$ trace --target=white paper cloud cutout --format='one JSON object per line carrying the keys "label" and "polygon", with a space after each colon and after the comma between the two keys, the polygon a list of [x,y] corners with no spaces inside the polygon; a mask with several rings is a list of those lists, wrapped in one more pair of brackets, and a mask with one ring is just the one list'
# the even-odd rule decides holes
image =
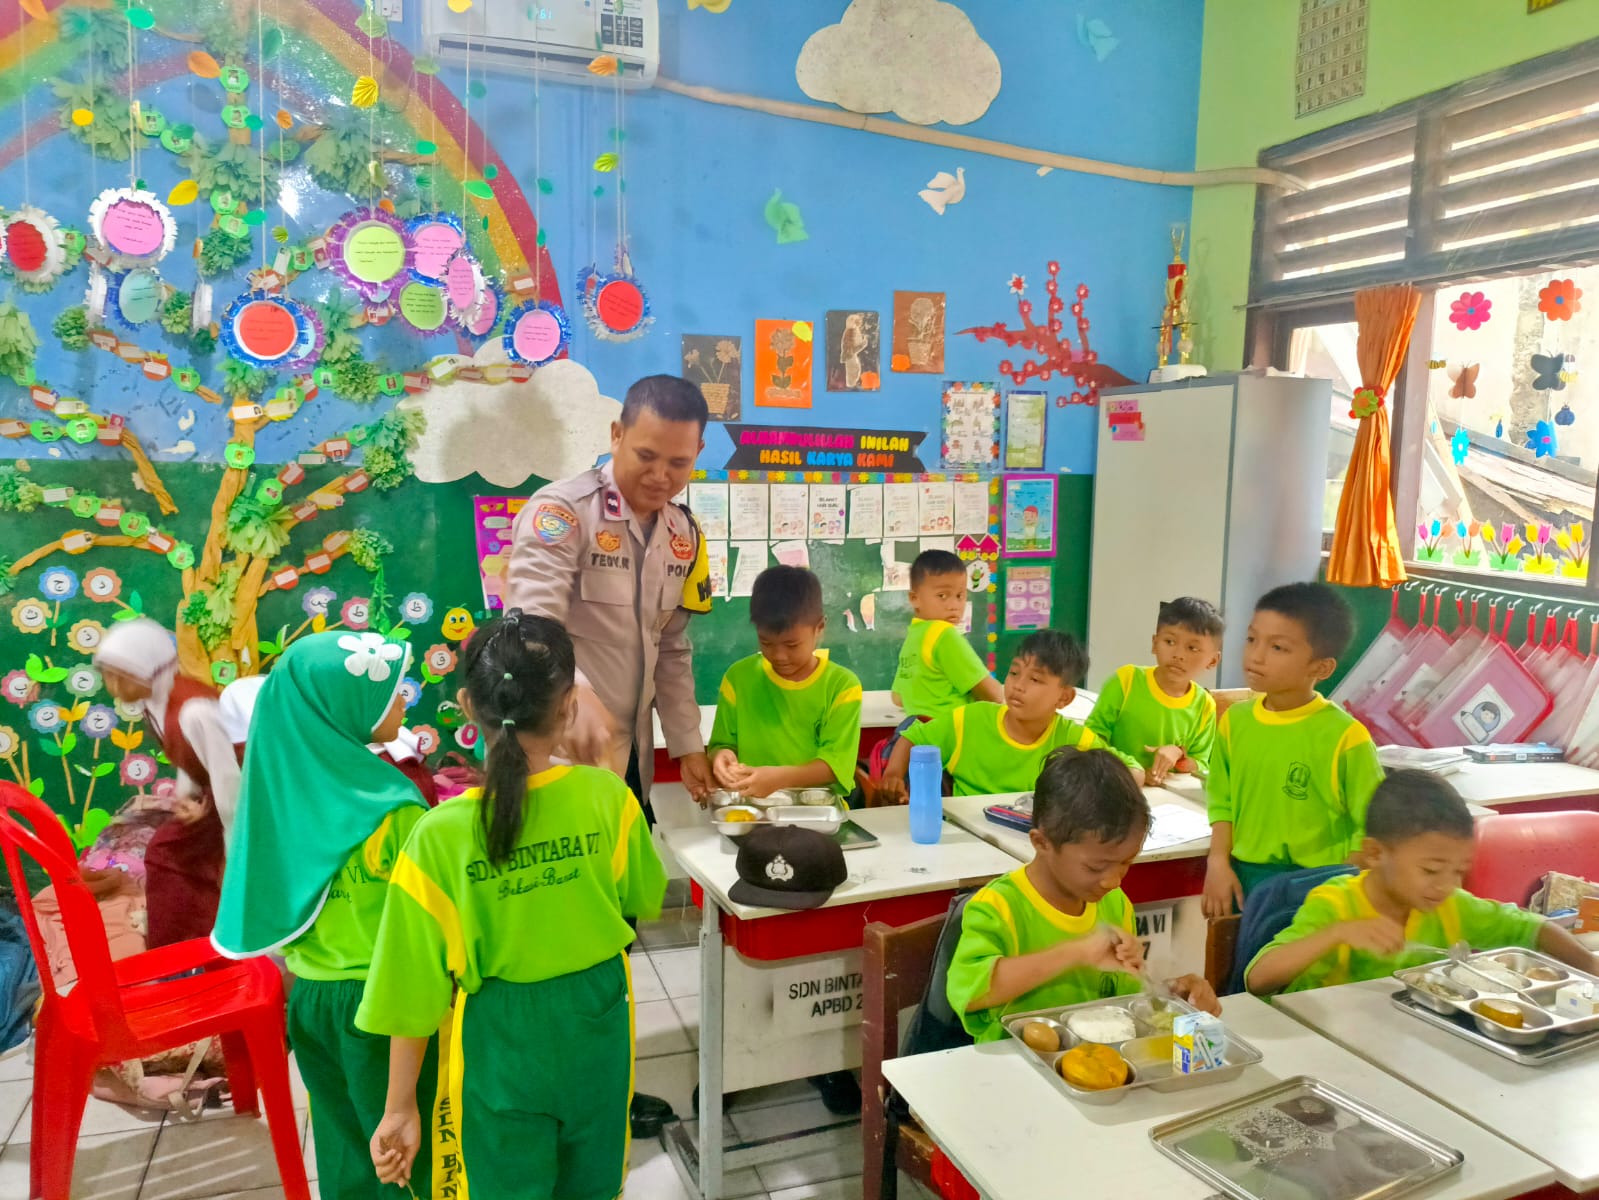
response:
{"label": "white paper cloud cutout", "polygon": [[796,81],[807,96],[859,113],[892,112],[912,124],[968,124],[982,116],[998,93],[1001,82],[1000,62],[961,9],[945,0],[853,0],[838,23],[819,30],[806,41],[796,64]]}
{"label": "white paper cloud cutout", "polygon": [[[436,385],[404,404],[426,416],[428,424],[412,456],[417,478],[429,483],[451,482],[475,472],[497,487],[516,487],[532,475],[548,480],[562,479],[588,469],[610,449],[610,424],[620,416],[621,402],[601,394],[592,373],[568,358],[537,369],[528,383],[453,382]],[[473,358],[451,355],[459,365],[507,363],[502,343],[496,338],[484,345]]]}

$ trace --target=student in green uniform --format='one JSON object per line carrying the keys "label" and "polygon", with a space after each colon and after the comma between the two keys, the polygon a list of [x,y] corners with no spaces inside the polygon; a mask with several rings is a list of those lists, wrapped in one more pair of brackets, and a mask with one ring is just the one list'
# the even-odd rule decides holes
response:
{"label": "student in green uniform", "polygon": [[1366,806],[1383,775],[1370,734],[1359,721],[1315,692],[1316,685],[1331,676],[1354,634],[1350,608],[1332,588],[1318,583],[1295,583],[1270,590],[1257,603],[1244,644],[1244,675],[1256,698],[1229,706],[1220,718],[1207,781],[1208,815],[1213,828],[1202,903],[1206,917],[1227,916],[1261,881],[1281,872],[1345,862],[1362,842]]}
{"label": "student in green uniform", "polygon": [[[1255,994],[1300,990],[1387,977],[1397,970],[1438,960],[1441,951],[1463,941],[1476,950],[1513,946],[1536,948],[1582,971],[1595,972],[1597,959],[1567,931],[1517,906],[1474,897],[1460,886],[1471,865],[1475,843],[1473,821],[1467,806],[1448,782],[1423,770],[1391,772],[1375,790],[1366,817],[1366,835],[1362,846],[1366,871],[1332,880],[1311,891],[1291,924],[1252,960],[1246,972],[1247,987]],[[1430,948],[1406,950],[1407,944]]]}
{"label": "student in green uniform", "polygon": [[[373,755],[367,744],[393,741],[404,717],[403,683],[409,650],[374,633],[326,632],[293,642],[268,674],[256,701],[242,772],[242,786],[227,857],[213,942],[226,956],[243,957],[279,949],[295,979],[287,1004],[287,1032],[308,1094],[322,1195],[348,1200],[404,1195],[374,1178],[367,1147],[370,1132],[385,1111],[388,1042],[357,1031],[355,1021],[391,876],[405,839],[428,809],[417,787],[395,767]],[[412,1083],[412,1104],[431,1112],[435,1072],[420,1068]],[[431,1041],[423,1040],[427,1064],[432,1065]]]}
{"label": "student in green uniform", "polygon": [[371,1162],[387,1183],[415,1180],[422,1133],[414,1086],[427,1037],[455,1003],[444,1058],[432,1191],[410,1184],[417,1195],[570,1200],[619,1196],[627,1163],[634,1056],[628,918],[651,919],[659,913],[666,880],[638,802],[619,776],[594,767],[557,765],[552,757],[575,707],[573,642],[559,623],[513,610],[477,631],[464,651],[461,703],[489,742],[484,785],[431,810],[416,827],[396,866],[356,1026],[391,1040],[387,1107],[370,1140]]}
{"label": "student in green uniform", "polygon": [[821,583],[805,568],[783,565],[767,568],[754,580],[749,613],[756,632],[760,653],[735,662],[722,677],[709,749],[714,777],[722,787],[761,799],[780,789],[828,788],[842,797],[852,791],[859,746],[862,688],[856,675],[829,660],[827,650],[816,647],[825,628]]}
{"label": "student in green uniform", "polygon": [[1159,787],[1173,769],[1185,773],[1208,771],[1216,724],[1216,704],[1210,693],[1196,682],[1194,677],[1214,668],[1219,660],[1224,625],[1220,614],[1212,604],[1192,596],[1160,604],[1152,647],[1154,667],[1123,666],[1104,683],[1086,726],[1113,748],[1134,758],[1146,771],[1146,783]]}
{"label": "student in green uniform", "polygon": [[925,550],[911,564],[909,600],[914,615],[901,649],[892,688],[894,699],[910,717],[927,719],[940,716],[973,700],[1003,703],[1004,691],[958,628],[968,602],[966,566],[955,553],[943,550]]}
{"label": "student in green uniform", "polygon": [[[880,794],[906,800],[905,777],[913,744],[939,746],[944,768],[952,779],[954,796],[1019,792],[1031,788],[1050,752],[1062,746],[1089,749],[1106,745],[1093,731],[1057,712],[1075,699],[1075,683],[1087,669],[1087,655],[1079,643],[1067,633],[1043,629],[1028,635],[1019,645],[1006,673],[1004,705],[982,702],[967,705],[930,722],[909,727],[893,750],[881,781]],[[1118,753],[1141,779],[1142,771],[1128,755]]]}
{"label": "student in green uniform", "polygon": [[[949,968],[947,994],[951,1005],[977,1043],[1004,1037],[1003,1017],[1011,1013],[1059,1007],[1142,990],[1143,948],[1135,937],[1133,905],[1118,885],[1141,848],[1150,819],[1148,804],[1125,763],[1109,751],[1066,748],[1051,753],[1035,786],[1030,840],[1036,855],[1029,864],[993,881],[974,895],[964,909],[960,936]],[[1220,1013],[1214,991],[1201,977],[1187,974],[1168,983],[1174,993],[1207,1012]]]}

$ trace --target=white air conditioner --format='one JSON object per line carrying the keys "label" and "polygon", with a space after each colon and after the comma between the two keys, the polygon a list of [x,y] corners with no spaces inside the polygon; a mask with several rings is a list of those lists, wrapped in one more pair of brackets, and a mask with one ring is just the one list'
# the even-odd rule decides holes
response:
{"label": "white air conditioner", "polygon": [[[536,70],[564,81],[608,85],[619,79],[627,88],[651,87],[659,67],[659,24],[657,0],[478,0],[463,12],[455,13],[444,4],[431,0],[423,5],[425,42],[430,53],[442,62],[530,75]],[[600,55],[615,55],[619,68],[618,76],[600,76],[589,71],[589,64]]]}

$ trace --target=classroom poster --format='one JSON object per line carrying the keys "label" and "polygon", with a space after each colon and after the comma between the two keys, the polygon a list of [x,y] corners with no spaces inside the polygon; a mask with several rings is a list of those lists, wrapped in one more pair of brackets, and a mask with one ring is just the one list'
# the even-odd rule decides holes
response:
{"label": "classroom poster", "polygon": [[920,528],[918,487],[911,483],[883,484],[883,527],[882,536],[886,538],[903,538],[917,536]]}
{"label": "classroom poster", "polygon": [[814,335],[811,323],[804,321],[762,319],[756,321],[756,343],[754,373],[754,402],[758,407],[812,408],[812,344]]}
{"label": "classroom poster", "polygon": [[764,539],[757,541],[741,541],[732,543],[731,549],[734,556],[733,572],[730,579],[729,593],[730,597],[749,597],[752,593],[755,579],[767,565],[768,542]]}
{"label": "classroom poster", "polygon": [[808,525],[809,505],[808,487],[803,484],[773,484],[769,487],[771,511],[770,536],[773,541],[805,537]]}
{"label": "classroom poster", "polygon": [[809,537],[814,540],[831,541],[844,539],[846,531],[846,505],[847,487],[842,484],[812,485],[810,489],[810,520]]}
{"label": "classroom poster", "polygon": [[486,610],[495,611],[502,609],[505,575],[510,553],[512,524],[527,500],[521,497],[490,496],[473,498],[475,547]]}
{"label": "classroom poster", "polygon": [[1042,629],[1050,626],[1052,602],[1052,567],[1037,565],[1013,565],[1006,568],[1005,593],[1005,628],[1009,631]]}
{"label": "classroom poster", "polygon": [[896,291],[894,297],[891,368],[898,373],[942,374],[944,367],[946,298],[943,292],[922,292]]}
{"label": "classroom poster", "polygon": [[880,539],[883,535],[883,484],[862,484],[849,487],[848,537],[852,539]]}
{"label": "classroom poster", "polygon": [[995,384],[957,382],[945,383],[942,401],[942,458],[945,466],[952,469],[966,468],[989,469],[996,463],[999,455],[999,417],[1000,395]]}
{"label": "classroom poster", "polygon": [[768,533],[768,487],[764,484],[738,484],[729,486],[729,538],[735,541],[743,541],[766,538]]}
{"label": "classroom poster", "polygon": [[874,311],[838,310],[826,312],[824,347],[825,358],[824,373],[826,390],[833,392],[867,392],[880,390],[880,315]]}
{"label": "classroom poster", "polygon": [[980,537],[988,533],[990,522],[989,484],[985,482],[960,481],[953,484],[954,500],[954,532],[958,535],[971,534]]}
{"label": "classroom poster", "polygon": [[1041,470],[1044,465],[1044,445],[1048,395],[1044,392],[1012,391],[1006,399],[1005,468],[1012,470]]}
{"label": "classroom poster", "polygon": [[707,563],[712,598],[727,599],[729,592],[729,548],[726,540],[714,541],[706,539]]}
{"label": "classroom poster", "polygon": [[900,540],[885,538],[881,544],[880,555],[883,571],[882,591],[908,591],[910,586],[910,573],[912,562],[919,551],[918,543],[909,539]]}
{"label": "classroom poster", "polygon": [[697,384],[705,398],[711,421],[738,421],[741,416],[741,385],[742,367],[741,338],[737,336],[684,334],[681,339],[681,350],[685,377]]}
{"label": "classroom poster", "polygon": [[688,487],[687,505],[697,522],[706,541],[726,541],[729,537],[729,500],[727,483],[691,483]]}
{"label": "classroom poster", "polygon": [[1007,557],[1053,557],[1055,552],[1056,501],[1058,479],[1053,474],[1033,474],[1007,475],[1003,477],[1003,506],[1002,553]]}
{"label": "classroom poster", "polygon": [[919,531],[925,539],[942,535],[949,537],[952,552],[954,539],[953,486],[946,482],[923,482],[920,486],[919,507]]}

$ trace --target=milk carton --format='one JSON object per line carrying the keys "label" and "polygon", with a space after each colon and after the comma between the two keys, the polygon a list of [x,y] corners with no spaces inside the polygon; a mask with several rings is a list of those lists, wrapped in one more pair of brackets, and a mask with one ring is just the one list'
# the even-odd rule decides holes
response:
{"label": "milk carton", "polygon": [[1173,1039],[1172,1062],[1174,1071],[1182,1076],[1219,1068],[1225,1064],[1226,1029],[1220,1018],[1206,1013],[1183,1013],[1174,1018],[1172,1034]]}
{"label": "milk carton", "polygon": [[1569,1019],[1578,1019],[1599,1015],[1599,987],[1590,982],[1583,981],[1569,983],[1559,988],[1555,993],[1554,1009],[1558,1016]]}

